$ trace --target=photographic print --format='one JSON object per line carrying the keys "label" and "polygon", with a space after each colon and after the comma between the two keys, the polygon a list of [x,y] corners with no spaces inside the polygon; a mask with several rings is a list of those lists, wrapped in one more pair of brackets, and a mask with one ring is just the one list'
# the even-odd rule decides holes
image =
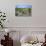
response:
{"label": "photographic print", "polygon": [[19,4],[21,5],[16,5],[15,12],[15,16],[32,16],[32,5],[29,5],[25,4],[27,5],[23,4]]}

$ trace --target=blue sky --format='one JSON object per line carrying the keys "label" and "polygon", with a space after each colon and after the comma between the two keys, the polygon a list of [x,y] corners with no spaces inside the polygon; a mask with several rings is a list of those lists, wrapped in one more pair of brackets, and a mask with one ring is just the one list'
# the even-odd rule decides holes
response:
{"label": "blue sky", "polygon": [[26,4],[20,4],[16,5],[16,8],[32,8],[32,5]]}

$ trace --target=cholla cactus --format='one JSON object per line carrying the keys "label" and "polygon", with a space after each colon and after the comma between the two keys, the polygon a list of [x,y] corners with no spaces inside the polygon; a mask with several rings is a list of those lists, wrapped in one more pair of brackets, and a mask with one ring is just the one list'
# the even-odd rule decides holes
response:
{"label": "cholla cactus", "polygon": [[6,16],[4,12],[0,11],[0,27],[3,28],[5,26],[3,26],[6,19]]}

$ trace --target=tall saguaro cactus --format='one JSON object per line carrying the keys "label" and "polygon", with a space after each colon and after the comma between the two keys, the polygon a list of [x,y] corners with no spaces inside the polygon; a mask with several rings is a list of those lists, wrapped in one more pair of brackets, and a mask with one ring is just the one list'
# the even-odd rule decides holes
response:
{"label": "tall saguaro cactus", "polygon": [[3,28],[4,27],[4,23],[6,19],[6,16],[4,12],[0,11],[0,27]]}

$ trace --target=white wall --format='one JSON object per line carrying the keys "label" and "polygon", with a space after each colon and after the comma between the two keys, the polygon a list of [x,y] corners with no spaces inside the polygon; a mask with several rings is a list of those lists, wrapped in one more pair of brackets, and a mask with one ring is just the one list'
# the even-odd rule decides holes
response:
{"label": "white wall", "polygon": [[33,14],[32,17],[33,15],[32,21],[32,25],[35,26],[46,27],[46,4],[45,6],[46,2],[45,4],[46,0],[33,0],[32,5],[33,3],[33,12],[32,10]]}
{"label": "white wall", "polygon": [[30,4],[31,2],[31,0],[0,0],[0,8],[1,10],[6,12],[7,14],[8,21],[6,25],[8,27],[46,27],[46,0],[32,0],[32,17],[16,17],[15,14],[15,9],[16,3],[19,3],[17,2],[21,3],[20,2],[25,3],[25,2]]}
{"label": "white wall", "polygon": [[[46,31],[46,0],[32,0],[32,17],[16,17],[15,14],[15,7],[17,2],[21,2],[24,3],[25,2],[30,4],[31,2],[31,0],[0,0],[0,10],[5,11],[8,19],[8,21],[6,25],[8,27],[14,27],[12,29],[10,28],[13,32],[13,30],[16,31],[21,31],[20,34],[22,34],[22,35],[26,33],[27,35],[28,31],[30,34],[30,31]],[[21,27],[19,28],[14,28],[16,27]],[[25,31],[27,32],[22,32]],[[24,27],[24,28],[23,29],[23,27]],[[31,27],[31,28],[30,29],[30,27]]]}

